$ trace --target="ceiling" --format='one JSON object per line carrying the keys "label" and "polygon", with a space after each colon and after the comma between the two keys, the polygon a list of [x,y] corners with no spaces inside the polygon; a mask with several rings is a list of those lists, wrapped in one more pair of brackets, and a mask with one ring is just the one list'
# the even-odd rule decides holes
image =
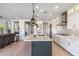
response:
{"label": "ceiling", "polygon": [[[32,3],[0,3],[0,16],[4,16],[2,17],[10,19],[12,18],[13,19],[17,18],[21,19],[25,19],[30,20],[32,16],[32,12],[33,14],[32,9]],[[73,3],[35,3],[34,6],[36,18],[39,20],[50,20],[55,18],[63,12],[65,11],[74,5]],[[37,6],[37,7],[36,8],[36,6]]]}

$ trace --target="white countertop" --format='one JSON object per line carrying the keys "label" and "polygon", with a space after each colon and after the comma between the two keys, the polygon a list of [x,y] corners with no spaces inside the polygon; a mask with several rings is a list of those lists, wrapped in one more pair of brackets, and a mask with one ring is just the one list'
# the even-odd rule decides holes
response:
{"label": "white countertop", "polygon": [[36,37],[33,36],[35,35],[26,35],[28,36],[24,37],[24,41],[52,41],[52,39],[51,39],[47,36],[42,36],[36,35]]}
{"label": "white countertop", "polygon": [[77,39],[79,39],[79,36],[70,35],[68,36],[56,34],[55,36],[65,38]]}
{"label": "white countertop", "polygon": [[76,36],[72,35],[68,36],[56,34],[55,36],[59,38],[64,39],[71,41],[73,41],[79,43],[79,36]]}

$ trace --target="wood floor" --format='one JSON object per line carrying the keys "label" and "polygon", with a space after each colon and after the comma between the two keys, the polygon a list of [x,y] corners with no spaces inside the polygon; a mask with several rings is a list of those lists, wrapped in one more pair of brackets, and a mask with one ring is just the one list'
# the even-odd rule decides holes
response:
{"label": "wood floor", "polygon": [[[0,56],[31,56],[31,42],[17,41],[19,42],[15,42],[10,45],[7,46],[7,47],[0,49]],[[52,55],[55,56],[71,56],[71,54],[70,54],[58,45],[54,42],[52,42]]]}
{"label": "wood floor", "polygon": [[19,42],[15,42],[10,45],[7,46],[7,47],[0,49],[0,55],[3,56],[31,56],[31,42],[17,41]]}
{"label": "wood floor", "polygon": [[67,51],[58,45],[57,43],[53,42],[52,45],[52,55],[55,56],[72,56],[72,54],[71,54]]}

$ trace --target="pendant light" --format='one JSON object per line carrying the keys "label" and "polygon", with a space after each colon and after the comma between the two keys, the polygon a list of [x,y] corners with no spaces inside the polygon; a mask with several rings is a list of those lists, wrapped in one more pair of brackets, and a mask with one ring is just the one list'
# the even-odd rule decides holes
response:
{"label": "pendant light", "polygon": [[36,21],[34,17],[35,12],[34,7],[34,3],[32,3],[32,7],[33,15],[31,21],[31,25],[36,25]]}

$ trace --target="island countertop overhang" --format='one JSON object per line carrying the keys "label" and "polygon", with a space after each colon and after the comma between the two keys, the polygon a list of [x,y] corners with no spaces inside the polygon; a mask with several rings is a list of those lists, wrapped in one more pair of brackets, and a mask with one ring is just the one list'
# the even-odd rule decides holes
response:
{"label": "island countertop overhang", "polygon": [[51,41],[53,40],[48,37],[49,36],[43,35],[45,36],[40,35],[36,35],[36,37],[33,36],[35,35],[26,35],[28,36],[24,37],[24,41]]}

